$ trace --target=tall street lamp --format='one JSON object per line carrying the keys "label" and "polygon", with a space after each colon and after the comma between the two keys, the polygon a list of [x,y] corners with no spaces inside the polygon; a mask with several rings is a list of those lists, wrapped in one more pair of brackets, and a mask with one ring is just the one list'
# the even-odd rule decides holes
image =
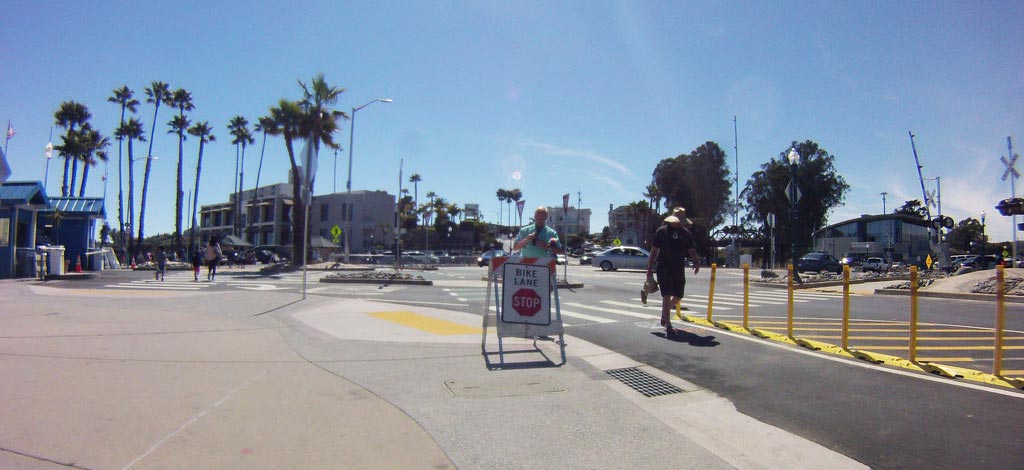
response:
{"label": "tall street lamp", "polygon": [[981,211],[981,226],[982,230],[981,243],[981,249],[979,253],[984,256],[987,243],[986,236],[986,222],[985,224],[986,215],[985,211]]}
{"label": "tall street lamp", "polygon": [[803,283],[799,276],[798,265],[797,241],[798,233],[798,211],[797,204],[799,196],[799,192],[797,187],[799,155],[795,150],[791,148],[787,156],[790,165],[791,173],[791,178],[789,190],[789,197],[791,213],[791,248],[794,282]]}
{"label": "tall street lamp", "polygon": [[[348,176],[346,186],[346,196],[344,204],[349,204],[351,188],[352,159],[353,151],[353,142],[356,113],[360,110],[376,102],[391,103],[393,100],[389,98],[378,98],[357,107],[352,108],[350,116],[350,140],[349,145]],[[346,264],[349,262],[350,248],[350,237],[351,225],[346,220],[342,220],[345,227],[344,233],[345,237],[344,260]],[[352,210],[345,210],[346,219],[352,220]],[[336,157],[335,159],[335,176],[336,174]]]}

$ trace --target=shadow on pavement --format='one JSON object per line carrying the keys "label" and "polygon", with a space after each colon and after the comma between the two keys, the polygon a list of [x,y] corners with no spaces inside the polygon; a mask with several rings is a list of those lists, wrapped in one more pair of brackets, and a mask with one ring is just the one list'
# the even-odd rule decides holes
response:
{"label": "shadow on pavement", "polygon": [[696,347],[713,347],[720,344],[713,335],[705,336],[698,335],[690,331],[682,329],[676,328],[674,334],[668,335],[663,331],[650,332],[652,333],[650,334],[676,342],[683,342]]}

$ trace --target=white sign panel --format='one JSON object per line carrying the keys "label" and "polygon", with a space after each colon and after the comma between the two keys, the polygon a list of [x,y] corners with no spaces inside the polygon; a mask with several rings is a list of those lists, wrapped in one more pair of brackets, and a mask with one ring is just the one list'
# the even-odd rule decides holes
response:
{"label": "white sign panel", "polygon": [[522,264],[506,262],[503,266],[503,280],[501,320],[507,323],[517,323],[535,325],[547,325],[551,324],[550,299],[550,279],[551,275],[549,266],[545,265]]}
{"label": "white sign panel", "polygon": [[464,217],[468,219],[479,219],[479,204],[465,204],[464,206],[463,213]]}

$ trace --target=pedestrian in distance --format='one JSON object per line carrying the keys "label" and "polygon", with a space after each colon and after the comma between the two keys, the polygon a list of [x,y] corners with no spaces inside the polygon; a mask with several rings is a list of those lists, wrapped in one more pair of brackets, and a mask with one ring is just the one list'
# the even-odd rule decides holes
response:
{"label": "pedestrian in distance", "polygon": [[204,257],[201,249],[197,248],[192,251],[190,259],[192,266],[194,274],[194,279],[197,283],[200,270],[203,264],[203,259]]}
{"label": "pedestrian in distance", "polygon": [[656,265],[657,279],[662,295],[661,326],[665,328],[667,338],[673,336],[678,332],[672,326],[670,318],[671,311],[683,298],[685,282],[686,257],[693,261],[693,274],[699,273],[699,261],[694,240],[689,228],[693,224],[686,216],[685,208],[677,207],[665,220],[664,224],[655,231],[646,273],[648,282],[654,281],[654,270]]}
{"label": "pedestrian in distance", "polygon": [[216,274],[218,265],[223,254],[217,235],[212,235],[206,248],[206,258],[208,269],[208,281],[214,281]]}
{"label": "pedestrian in distance", "polygon": [[167,255],[162,246],[159,246],[155,255],[156,264],[157,268],[155,275],[157,280],[163,281],[165,276],[166,268],[168,259]]}
{"label": "pedestrian in distance", "polygon": [[550,227],[546,226],[548,211],[546,207],[541,206],[536,209],[534,215],[534,223],[524,227],[520,230],[515,240],[512,251],[520,251],[521,257],[536,258],[554,256],[561,252],[558,235],[556,231]]}

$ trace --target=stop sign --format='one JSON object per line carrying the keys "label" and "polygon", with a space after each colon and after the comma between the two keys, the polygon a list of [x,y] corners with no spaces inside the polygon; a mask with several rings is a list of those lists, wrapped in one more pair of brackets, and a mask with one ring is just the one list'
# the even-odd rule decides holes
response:
{"label": "stop sign", "polygon": [[538,313],[541,307],[541,297],[532,289],[523,288],[516,291],[512,297],[512,307],[520,316],[527,317],[532,317]]}

